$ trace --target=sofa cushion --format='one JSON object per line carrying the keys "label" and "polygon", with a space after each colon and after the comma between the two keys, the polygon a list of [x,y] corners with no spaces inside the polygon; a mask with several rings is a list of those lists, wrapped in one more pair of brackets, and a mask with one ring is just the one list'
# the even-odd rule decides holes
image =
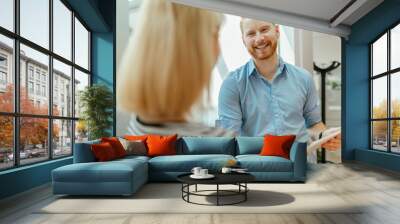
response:
{"label": "sofa cushion", "polygon": [[64,182],[128,182],[132,181],[133,173],[147,171],[147,163],[139,159],[123,159],[121,160],[117,160],[105,162],[101,162],[81,163],[72,164],[57,168],[52,172],[53,176],[53,181]]}
{"label": "sofa cushion", "polygon": [[277,156],[282,157],[288,159],[290,159],[290,150],[293,143],[296,137],[295,135],[277,136],[267,134],[264,138],[264,144],[262,149],[260,153],[260,155],[265,156]]}
{"label": "sofa cushion", "polygon": [[140,140],[127,140],[123,138],[119,138],[119,139],[125,150],[127,156],[130,155],[134,155],[145,156],[147,155],[147,151],[146,144],[144,141]]}
{"label": "sofa cushion", "polygon": [[100,161],[101,162],[113,160],[118,158],[115,151],[110,143],[106,142],[104,142],[97,144],[93,144],[91,145],[91,149],[96,159],[96,161]]}
{"label": "sofa cushion", "polygon": [[178,148],[179,152],[178,154],[192,155],[207,154],[219,154],[234,155],[235,151],[235,143],[234,138],[226,137],[184,137],[180,139]]}
{"label": "sofa cushion", "polygon": [[112,147],[114,151],[117,158],[121,158],[126,156],[126,152],[123,146],[117,137],[103,137],[102,139],[101,137],[101,142],[108,142]]}
{"label": "sofa cushion", "polygon": [[293,163],[289,160],[281,157],[273,156],[248,155],[239,155],[235,157],[238,161],[241,168],[247,168],[249,172],[292,172],[293,170]]}
{"label": "sofa cushion", "polygon": [[155,157],[155,156],[174,155],[176,154],[176,148],[177,134],[168,136],[153,135],[149,135],[146,140],[148,149],[148,156]]}
{"label": "sofa cushion", "polygon": [[264,143],[264,138],[262,137],[237,137],[236,140],[237,142],[236,155],[253,154],[258,154],[260,153]]}
{"label": "sofa cushion", "polygon": [[220,155],[210,154],[208,155],[183,155],[167,156],[163,156],[155,157],[149,160],[149,170],[153,172],[156,171],[171,172],[169,171],[180,172],[191,172],[192,167],[202,167],[208,169],[212,172],[218,171],[226,164],[229,159],[236,159],[230,155]]}

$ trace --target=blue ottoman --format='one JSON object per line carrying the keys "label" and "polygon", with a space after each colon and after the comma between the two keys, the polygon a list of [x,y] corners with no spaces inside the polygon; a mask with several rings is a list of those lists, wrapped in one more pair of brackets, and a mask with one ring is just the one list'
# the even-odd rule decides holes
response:
{"label": "blue ottoman", "polygon": [[137,191],[141,186],[147,182],[148,178],[148,170],[147,157],[142,157],[138,158],[134,157],[128,157],[123,159],[113,161],[103,162],[76,163],[61,167],[58,168],[52,171],[53,187],[53,193],[56,194],[81,195],[131,195]]}

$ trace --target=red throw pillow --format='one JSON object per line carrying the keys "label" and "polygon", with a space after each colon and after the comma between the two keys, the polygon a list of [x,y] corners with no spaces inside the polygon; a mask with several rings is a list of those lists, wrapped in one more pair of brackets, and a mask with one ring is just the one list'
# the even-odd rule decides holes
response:
{"label": "red throw pillow", "polygon": [[117,158],[117,155],[116,157],[115,152],[111,144],[107,142],[103,142],[98,144],[93,144],[91,145],[91,149],[97,161],[101,161],[99,162],[105,161],[109,161]]}
{"label": "red throw pillow", "polygon": [[106,142],[110,143],[110,144],[114,150],[115,154],[117,157],[118,158],[125,157],[126,155],[126,151],[121,143],[118,138],[114,137],[103,137],[101,140],[101,142]]}
{"label": "red throw pillow", "polygon": [[296,137],[295,135],[280,136],[266,135],[265,134],[264,140],[264,144],[262,149],[260,153],[260,155],[265,156],[278,156],[283,157],[287,159],[290,159],[290,150],[293,143]]}
{"label": "red throw pillow", "polygon": [[168,136],[150,135],[147,137],[148,155],[152,157],[156,156],[167,155],[175,155],[176,153],[176,145],[177,135],[175,134],[176,135]]}

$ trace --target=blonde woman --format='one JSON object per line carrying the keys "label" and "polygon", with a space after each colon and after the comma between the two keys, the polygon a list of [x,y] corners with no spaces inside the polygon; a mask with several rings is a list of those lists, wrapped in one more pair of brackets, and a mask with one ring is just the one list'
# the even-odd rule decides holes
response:
{"label": "blonde woman", "polygon": [[222,19],[222,15],[205,10],[182,5],[163,0],[149,0],[142,3],[138,26],[130,40],[118,73],[117,94],[118,103],[121,109],[135,114],[136,118],[129,126],[133,134],[157,134],[166,135],[176,133],[181,136],[221,136],[230,134],[223,130],[209,127],[196,123],[192,123],[187,120],[190,110],[209,85],[211,73],[219,54],[218,34]]}

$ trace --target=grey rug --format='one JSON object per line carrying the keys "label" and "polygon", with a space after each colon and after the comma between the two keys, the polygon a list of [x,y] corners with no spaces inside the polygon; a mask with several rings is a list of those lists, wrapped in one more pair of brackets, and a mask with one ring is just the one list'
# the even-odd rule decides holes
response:
{"label": "grey rug", "polygon": [[[131,197],[82,197],[62,196],[40,208],[36,213],[47,213],[100,214],[151,213],[360,213],[360,205],[347,202],[333,193],[318,185],[314,184],[274,184],[276,183],[268,184],[263,183],[257,184],[249,184],[248,200],[240,204],[225,206],[209,206],[190,204],[182,200],[181,195],[181,185],[176,183],[151,183],[143,186],[141,190]],[[191,199],[195,202],[212,204],[216,202],[214,196],[202,197],[193,196]],[[208,190],[215,189],[214,185],[201,185],[198,190]],[[225,197],[221,202],[228,203],[241,198],[231,197]],[[233,186],[223,186],[227,189],[233,188]]]}

